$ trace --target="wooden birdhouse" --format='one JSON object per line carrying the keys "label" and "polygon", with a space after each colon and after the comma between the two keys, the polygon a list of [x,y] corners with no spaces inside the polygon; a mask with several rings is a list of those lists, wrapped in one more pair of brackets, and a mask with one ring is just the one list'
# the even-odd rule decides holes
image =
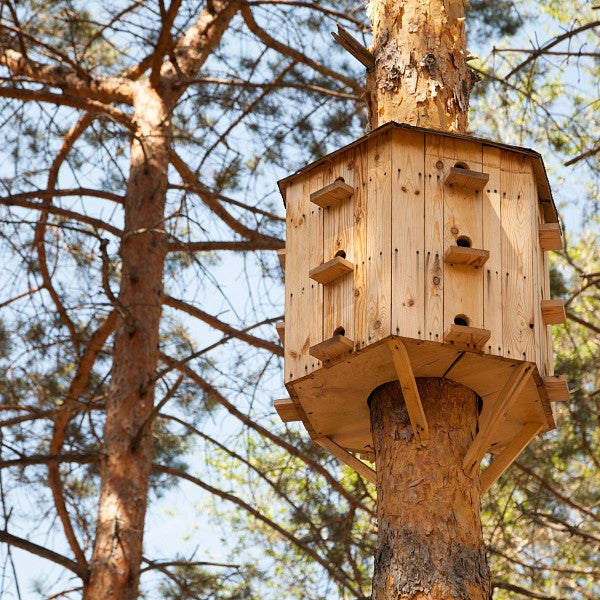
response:
{"label": "wooden birdhouse", "polygon": [[279,182],[286,206],[285,323],[278,326],[285,348],[285,382],[291,398],[274,403],[283,421],[301,420],[312,438],[369,477],[373,472],[354,456],[372,453],[368,397],[377,386],[390,381],[400,380],[416,437],[427,439],[427,415],[423,413],[414,378],[441,376],[473,389],[483,399],[478,433],[463,465],[473,472],[488,451],[496,455],[481,482],[486,490],[536,434],[555,428],[551,403],[569,397],[564,378],[554,377],[551,326],[566,320],[563,304],[550,298],[547,251],[563,248],[558,219],[541,156],[533,151],[465,136],[390,123]]}

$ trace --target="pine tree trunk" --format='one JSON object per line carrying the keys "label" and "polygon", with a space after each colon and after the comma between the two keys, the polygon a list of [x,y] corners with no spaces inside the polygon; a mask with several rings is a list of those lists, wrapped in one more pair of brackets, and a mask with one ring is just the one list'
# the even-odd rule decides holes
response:
{"label": "pine tree trunk", "polygon": [[131,142],[130,175],[124,207],[125,226],[120,249],[122,265],[121,287],[117,302],[120,317],[115,337],[112,376],[107,408],[103,453],[101,464],[101,485],[96,537],[90,568],[90,577],[84,596],[86,600],[128,600],[137,598],[148,487],[152,461],[152,449],[149,426],[138,436],[153,408],[154,398],[154,380],[158,358],[159,330],[163,292],[162,276],[166,252],[166,237],[164,227],[164,211],[167,187],[168,152],[171,136],[169,113],[157,92],[147,83],[140,83],[135,92],[134,111],[137,130]]}
{"label": "pine tree trunk", "polygon": [[489,575],[480,519],[480,498],[479,477],[470,478],[462,471],[462,460],[477,431],[478,398],[472,390],[446,379],[425,378],[416,380],[428,423],[430,436],[427,444],[415,441],[399,383],[389,383],[377,388],[370,397],[372,431],[376,456],[379,530],[375,561],[372,600],[449,600],[490,600]]}
{"label": "pine tree trunk", "polygon": [[464,22],[464,0],[371,0],[368,5],[368,11],[373,27],[373,52],[375,59],[375,69],[367,75],[367,95],[371,129],[392,121],[447,131],[466,133],[470,90],[473,82],[471,72],[468,68]]}

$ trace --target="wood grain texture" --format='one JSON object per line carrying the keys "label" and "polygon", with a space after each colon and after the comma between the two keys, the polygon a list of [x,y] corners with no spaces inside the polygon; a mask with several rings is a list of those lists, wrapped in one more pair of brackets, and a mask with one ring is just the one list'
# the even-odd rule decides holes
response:
{"label": "wood grain texture", "polygon": [[353,231],[353,261],[355,265],[353,295],[353,307],[354,337],[357,349],[364,347],[367,343],[367,265],[368,261],[367,250],[368,171],[368,153],[367,142],[355,146],[354,164],[355,180],[353,211],[354,226]]}
{"label": "wood grain texture", "polygon": [[274,400],[274,407],[280,418],[284,423],[291,422],[300,421],[301,417],[297,407],[291,398],[287,398],[285,399],[280,399]]}
{"label": "wood grain texture", "polygon": [[[340,267],[340,278],[327,283],[323,290],[323,339],[329,338],[339,328],[343,329],[347,337],[354,340],[353,281],[352,273],[354,269],[353,260],[353,238],[354,204],[352,195],[348,200],[323,210],[323,248],[325,261],[336,261]],[[347,187],[354,191],[354,148],[348,152],[327,163],[323,171],[324,183],[339,181],[342,177]]]}
{"label": "wood grain texture", "polygon": [[483,278],[483,295],[484,327],[491,332],[490,338],[484,349],[487,353],[495,355],[503,355],[503,336],[502,256],[502,244],[503,234],[501,220],[501,152],[498,148],[483,145],[483,164],[490,177],[488,184],[482,192],[483,212],[483,247],[490,252],[490,257],[485,266]]}
{"label": "wood grain texture", "polygon": [[424,330],[424,287],[425,265],[424,252],[425,220],[424,135],[420,133],[393,131],[391,150],[391,179],[392,183],[391,212],[392,259],[391,264],[391,333],[421,340]]}
{"label": "wood grain texture", "polygon": [[391,330],[391,231],[391,132],[387,131],[375,138],[368,139],[367,154],[368,174],[366,208],[367,226],[367,240],[366,279],[365,283],[367,322],[367,343],[372,343],[389,335]]}
{"label": "wood grain texture", "polygon": [[445,185],[456,187],[460,187],[466,190],[475,191],[479,191],[484,189],[489,180],[489,174],[484,172],[480,172],[452,166],[444,181]]}
{"label": "wood grain texture", "polygon": [[325,209],[337,206],[346,201],[353,195],[353,187],[346,182],[340,179],[336,179],[331,183],[327,184],[310,194],[310,201]]}
{"label": "wood grain texture", "polygon": [[444,187],[443,183],[444,163],[442,159],[442,138],[438,135],[428,133],[425,137],[425,210],[424,251],[425,272],[424,279],[424,339],[441,342],[443,338],[444,326],[443,294],[444,268],[443,258],[444,250]]}
{"label": "wood grain texture", "polygon": [[337,358],[353,350],[354,342],[352,339],[348,338],[341,334],[337,334],[309,348],[310,355],[323,362]]}
{"label": "wood grain texture", "polygon": [[526,158],[504,151],[501,155],[501,187],[502,191],[501,210],[501,217],[504,234],[502,240],[502,261],[503,337],[504,355],[521,360],[535,360],[535,323],[532,225],[535,221],[534,208],[537,208],[536,199],[531,197],[534,193],[531,167]]}
{"label": "wood grain texture", "polygon": [[557,223],[545,223],[541,222],[539,226],[539,240],[542,250],[547,251],[562,251],[564,244],[559,224]]}
{"label": "wood grain texture", "polygon": [[354,271],[354,264],[340,256],[338,256],[314,268],[309,271],[309,277],[314,280],[323,285],[325,285]]}
{"label": "wood grain texture", "polygon": [[[459,239],[466,238],[474,248],[482,248],[482,196],[481,192],[458,187],[445,186],[443,190],[444,198],[444,249],[457,244]],[[457,315],[467,316],[469,325],[476,328],[483,328],[483,275],[481,271],[463,269],[459,270],[446,267],[444,271],[444,330],[451,325]],[[482,145],[445,138],[441,146],[441,160],[445,178],[450,169],[458,163],[463,164],[470,170],[482,171]]]}

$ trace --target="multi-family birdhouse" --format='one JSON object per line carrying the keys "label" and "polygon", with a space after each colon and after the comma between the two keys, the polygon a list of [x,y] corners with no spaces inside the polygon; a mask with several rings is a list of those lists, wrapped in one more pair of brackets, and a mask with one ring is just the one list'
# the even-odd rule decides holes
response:
{"label": "multi-family birdhouse", "polygon": [[496,456],[481,480],[484,488],[489,487],[534,436],[555,427],[552,403],[569,397],[564,378],[554,376],[551,327],[566,320],[563,303],[550,297],[548,251],[562,249],[561,232],[543,161],[537,152],[476,138],[390,123],[279,182],[286,207],[285,290],[285,321],[277,326],[284,345],[285,383],[291,398],[274,402],[283,421],[301,421],[312,438],[367,476],[371,473],[355,455],[369,455],[372,450],[368,396],[379,384],[400,380],[415,436],[425,442],[429,433],[414,378],[437,377],[450,379],[473,389],[482,400],[478,431],[463,467],[474,471],[488,452]]}

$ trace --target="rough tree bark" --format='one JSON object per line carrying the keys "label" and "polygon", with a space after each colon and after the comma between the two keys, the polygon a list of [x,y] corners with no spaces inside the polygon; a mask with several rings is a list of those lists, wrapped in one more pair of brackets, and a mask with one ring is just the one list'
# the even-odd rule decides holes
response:
{"label": "rough tree bark", "polygon": [[[371,422],[376,456],[379,532],[376,553],[372,600],[446,600],[452,598],[464,600],[485,600],[489,598],[490,580],[481,528],[479,479],[466,476],[462,469],[462,459],[476,433],[478,415],[476,394],[467,388],[443,379],[422,379],[418,385],[430,431],[430,440],[425,444],[418,443],[413,435],[399,384],[385,384],[371,395]],[[466,133],[469,96],[473,81],[467,63],[463,0],[371,0],[368,9],[373,25],[373,53],[376,66],[367,73],[367,97],[371,129],[392,121],[451,132]]]}
{"label": "rough tree bark", "polygon": [[462,469],[462,460],[477,431],[478,397],[471,389],[445,379],[425,378],[416,380],[428,422],[430,438],[426,444],[415,440],[399,383],[394,382],[378,387],[370,397],[372,430],[377,464],[378,535],[372,600],[449,600],[489,600],[489,575],[479,513],[480,495],[479,478],[466,476]]}
{"label": "rough tree bark", "polygon": [[367,74],[367,98],[369,110],[369,122],[372,129],[391,121],[411,124],[446,131],[466,133],[469,96],[473,82],[471,72],[468,68],[464,22],[464,0],[370,0],[368,7],[373,29],[373,43],[372,50],[375,60],[375,68]]}

